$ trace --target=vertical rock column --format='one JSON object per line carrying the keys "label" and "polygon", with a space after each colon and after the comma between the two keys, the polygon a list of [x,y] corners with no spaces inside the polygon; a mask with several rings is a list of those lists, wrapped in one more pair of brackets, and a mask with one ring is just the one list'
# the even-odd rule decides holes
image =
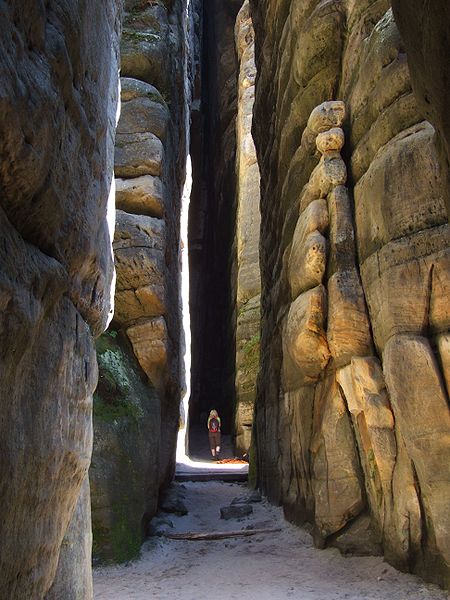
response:
{"label": "vertical rock column", "polygon": [[236,187],[237,201],[236,240],[237,261],[236,272],[236,385],[235,428],[235,448],[238,453],[247,453],[250,446],[254,404],[256,393],[256,381],[259,364],[260,322],[260,273],[259,264],[260,200],[259,169],[251,130],[253,115],[256,70],[254,54],[254,34],[249,4],[247,0],[238,14],[235,32],[239,66],[236,129]]}
{"label": "vertical rock column", "polygon": [[155,514],[161,488],[171,480],[174,471],[176,436],[179,419],[180,385],[180,353],[179,260],[180,244],[179,223],[181,192],[184,175],[186,138],[185,125],[184,70],[186,2],[179,0],[172,2],[153,2],[126,0],[121,45],[121,114],[117,129],[115,153],[116,199],[116,227],[113,246],[117,277],[114,318],[110,329],[98,344],[100,383],[94,400],[95,438],[91,476],[95,557],[109,561],[126,561],[138,553],[149,519]]}
{"label": "vertical rock column", "polygon": [[300,150],[311,153],[313,144],[322,156],[299,196],[299,214],[291,244],[286,250],[284,258],[292,301],[283,324],[283,348],[282,381],[284,400],[281,413],[284,425],[290,433],[282,439],[283,485],[282,491],[287,514],[294,520],[314,519],[316,544],[321,545],[364,511],[365,503],[358,456],[349,412],[336,380],[336,369],[356,356],[370,354],[372,347],[369,326],[361,284],[355,266],[354,239],[346,181],[347,171],[340,152],[344,144],[344,134],[341,128],[345,117],[345,105],[341,102],[329,102],[321,105],[312,112],[303,135]]}
{"label": "vertical rock column", "polygon": [[117,273],[116,309],[114,323],[124,329],[139,363],[161,397],[161,443],[160,466],[161,480],[170,480],[173,469],[179,406],[179,275],[178,271],[180,191],[183,177],[185,142],[183,111],[183,44],[181,20],[184,16],[184,2],[147,4],[130,0],[126,4],[121,49],[122,112],[117,131],[115,166],[117,181],[117,207],[125,212],[118,212],[116,235],[114,244]]}
{"label": "vertical rock column", "polygon": [[[67,562],[61,553],[59,580],[60,598],[88,600],[91,596],[88,497],[85,493],[74,516],[74,511],[90,463],[92,439],[92,394],[98,378],[93,338],[104,330],[108,319],[113,268],[110,235],[106,215],[112,178],[113,146],[117,100],[119,2],[92,3],[58,0],[51,3],[1,3],[0,68],[0,160],[0,409],[0,565],[2,597],[10,600],[43,599],[54,581],[64,537],[73,515],[70,537],[76,530],[81,539]],[[76,576],[81,594],[72,586]]]}

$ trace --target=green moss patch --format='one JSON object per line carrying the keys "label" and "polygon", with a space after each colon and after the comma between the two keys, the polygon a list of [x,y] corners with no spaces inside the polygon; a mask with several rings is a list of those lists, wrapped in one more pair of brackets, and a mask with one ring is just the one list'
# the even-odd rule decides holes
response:
{"label": "green moss patch", "polygon": [[244,344],[242,348],[243,359],[239,367],[245,374],[256,373],[258,369],[259,365],[260,351],[260,335],[261,334],[257,333]]}

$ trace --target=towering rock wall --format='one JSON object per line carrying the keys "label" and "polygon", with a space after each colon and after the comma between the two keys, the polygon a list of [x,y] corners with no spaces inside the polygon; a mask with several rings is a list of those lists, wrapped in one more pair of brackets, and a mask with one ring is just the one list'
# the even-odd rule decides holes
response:
{"label": "towering rock wall", "polygon": [[[92,440],[92,394],[98,377],[93,337],[105,329],[110,309],[110,292],[113,269],[110,234],[107,221],[107,204],[112,178],[113,148],[117,98],[117,46],[119,30],[119,2],[94,3],[58,0],[51,3],[1,3],[0,68],[0,162],[0,499],[2,515],[0,521],[1,596],[11,600],[44,599],[54,580],[60,557],[57,598],[84,599],[91,598],[88,495],[85,490],[74,513],[90,460]],[[72,530],[78,530],[78,544],[61,546],[73,514]]]}
{"label": "towering rock wall", "polygon": [[450,449],[448,311],[450,236],[442,189],[442,174],[432,126],[420,114],[412,90],[406,54],[387,1],[334,2],[267,0],[251,3],[256,35],[257,84],[254,130],[261,172],[262,204],[262,316],[261,363],[255,421],[259,483],[272,499],[283,503],[287,516],[298,523],[310,521],[317,545],[334,544],[345,550],[373,553],[382,549],[390,562],[448,586],[450,578],[449,459]]}
{"label": "towering rock wall", "polygon": [[121,47],[121,114],[117,129],[115,153],[116,197],[116,227],[113,246],[117,278],[114,319],[109,331],[98,344],[100,371],[100,383],[94,399],[95,430],[93,464],[91,476],[95,556],[104,560],[124,561],[138,553],[148,520],[156,513],[160,489],[171,480],[174,470],[176,435],[178,429],[181,380],[180,353],[179,263],[180,243],[179,223],[186,148],[185,113],[185,54],[188,43],[186,36],[186,1],[150,2],[139,0],[126,0]]}
{"label": "towering rock wall", "polygon": [[260,200],[259,169],[251,131],[255,90],[256,69],[254,51],[254,33],[248,0],[243,5],[238,15],[235,28],[236,46],[238,57],[238,87],[236,129],[236,194],[237,198],[236,237],[236,251],[237,255],[236,274],[236,393],[234,430],[236,451],[241,454],[246,453],[250,447],[254,405],[256,393],[256,381],[259,363],[260,319],[260,293],[259,246],[260,217],[259,204]]}

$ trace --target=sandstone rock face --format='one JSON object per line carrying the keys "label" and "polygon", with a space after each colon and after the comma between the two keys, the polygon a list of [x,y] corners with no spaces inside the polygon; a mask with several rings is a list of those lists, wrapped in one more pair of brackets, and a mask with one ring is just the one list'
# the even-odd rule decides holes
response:
{"label": "sandstone rock face", "polygon": [[[115,313],[109,336],[104,337],[99,347],[101,378],[94,405],[96,439],[91,474],[94,533],[94,557],[105,561],[125,561],[137,555],[148,520],[156,513],[158,493],[172,478],[179,413],[180,391],[179,245],[179,217],[185,152],[183,68],[185,2],[155,3],[128,0],[125,5],[121,51],[121,113],[117,129],[115,152],[116,198],[116,227],[113,244],[116,275]],[[112,391],[105,390],[106,382],[118,395],[115,400]],[[125,374],[130,369],[130,382]]]}
{"label": "sandstone rock face", "polygon": [[262,362],[255,412],[258,476],[260,484],[273,500],[283,504],[288,517],[298,523],[310,521],[317,546],[335,543],[342,551],[383,552],[391,563],[445,585],[450,584],[450,523],[448,514],[450,435],[448,395],[448,339],[449,232],[443,192],[442,154],[436,146],[434,128],[420,115],[412,89],[404,47],[387,2],[264,2],[250,1],[255,28],[258,75],[253,128],[261,171]]}
{"label": "sandstone rock face", "polygon": [[447,107],[447,100],[450,89],[450,78],[447,63],[447,58],[450,45],[450,37],[448,27],[450,20],[450,7],[446,0],[440,0],[434,3],[432,11],[428,10],[426,3],[422,0],[407,1],[403,0],[393,0],[392,4],[394,15],[407,51],[409,69],[411,73],[412,84],[421,114],[429,120],[436,129],[442,177],[443,194],[447,209],[447,215],[450,216],[450,124]]}
{"label": "sandstone rock face", "polygon": [[97,341],[97,352],[99,364],[99,383],[94,396],[94,447],[90,475],[92,503],[92,527],[94,535],[94,558],[106,562],[122,562],[136,556],[140,548],[147,518],[151,518],[157,507],[159,487],[159,452],[161,421],[160,399],[155,389],[148,385],[146,376],[133,354],[130,344],[120,338],[124,336],[111,329]]}
{"label": "sandstone rock face", "polygon": [[45,596],[45,600],[58,600],[65,598],[72,600],[85,600],[93,597],[93,587],[90,567],[92,556],[92,536],[90,490],[88,476],[83,483],[79,498],[69,526],[64,537],[60,552],[57,573],[50,590]]}
{"label": "sandstone rock face", "polygon": [[236,127],[236,183],[237,207],[236,240],[237,259],[236,272],[236,311],[237,315],[236,330],[236,376],[235,433],[235,450],[240,454],[247,453],[250,446],[253,417],[253,409],[256,392],[256,380],[259,362],[260,318],[260,290],[259,247],[260,213],[259,209],[260,191],[260,179],[255,148],[251,133],[256,71],[254,52],[254,35],[248,0],[243,5],[237,17],[235,32],[239,64]]}
{"label": "sandstone rock face", "polygon": [[[91,399],[98,378],[93,338],[105,328],[110,313],[110,291],[113,271],[110,234],[106,214],[112,175],[113,143],[117,98],[117,33],[119,29],[119,2],[93,3],[59,0],[47,5],[31,2],[1,4],[1,22],[0,62],[2,66],[0,132],[0,182],[2,193],[0,204],[0,382],[0,502],[2,507],[0,556],[1,596],[12,600],[43,599],[53,584],[59,561],[59,571],[50,597],[91,599],[89,548],[89,507],[81,498],[75,511],[90,460],[92,440]],[[66,531],[70,557],[60,551]]]}

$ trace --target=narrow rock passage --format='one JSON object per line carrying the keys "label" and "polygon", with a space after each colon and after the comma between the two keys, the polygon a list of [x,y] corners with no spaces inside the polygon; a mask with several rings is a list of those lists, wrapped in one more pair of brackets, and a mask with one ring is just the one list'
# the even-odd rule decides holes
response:
{"label": "narrow rock passage", "polygon": [[447,593],[412,576],[398,572],[378,557],[342,557],[336,549],[320,551],[313,548],[310,536],[303,530],[285,522],[280,509],[263,502],[252,504],[254,513],[238,521],[220,519],[219,508],[230,504],[233,498],[247,496],[249,492],[245,484],[209,482],[177,484],[189,514],[182,517],[167,515],[173,527],[167,524],[162,527],[171,532],[198,532],[231,531],[249,528],[259,529],[280,527],[282,531],[215,541],[198,541],[174,540],[156,536],[145,543],[139,560],[122,566],[98,568],[94,574],[95,600],[146,600],[152,598],[168,600],[273,600],[283,599],[318,600],[448,600]]}

